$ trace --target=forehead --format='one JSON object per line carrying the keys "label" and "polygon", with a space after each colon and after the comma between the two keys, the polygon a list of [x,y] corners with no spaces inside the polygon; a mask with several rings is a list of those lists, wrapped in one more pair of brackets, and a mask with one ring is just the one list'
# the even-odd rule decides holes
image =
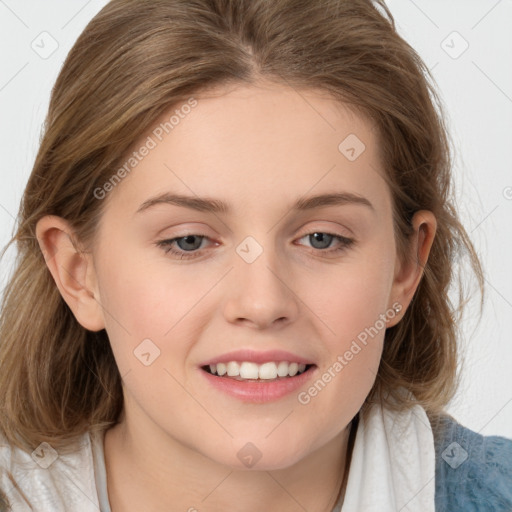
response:
{"label": "forehead", "polygon": [[387,187],[380,176],[382,172],[377,143],[377,130],[368,119],[321,91],[298,89],[292,87],[265,83],[257,85],[235,85],[219,87],[194,95],[193,100],[175,105],[162,114],[145,134],[136,141],[131,150],[136,152],[145,145],[152,147],[143,158],[139,158],[127,177],[111,194],[110,201],[120,207],[132,209],[154,194],[169,192],[218,198],[233,206],[234,214],[264,205],[290,203],[299,197],[330,191],[344,191],[373,197],[372,203],[386,202]]}

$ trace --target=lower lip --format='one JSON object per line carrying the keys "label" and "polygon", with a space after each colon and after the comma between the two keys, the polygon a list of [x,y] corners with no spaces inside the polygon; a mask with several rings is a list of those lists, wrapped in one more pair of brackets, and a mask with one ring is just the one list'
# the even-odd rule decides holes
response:
{"label": "lower lip", "polygon": [[302,374],[291,377],[267,381],[241,381],[230,378],[215,376],[200,368],[201,372],[212,386],[227,394],[245,402],[258,403],[264,403],[278,400],[296,391],[308,381],[313,375],[317,367],[313,366]]}

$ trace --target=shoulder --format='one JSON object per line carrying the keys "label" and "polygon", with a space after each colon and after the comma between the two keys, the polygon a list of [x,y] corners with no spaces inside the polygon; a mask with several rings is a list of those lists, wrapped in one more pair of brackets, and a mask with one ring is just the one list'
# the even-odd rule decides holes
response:
{"label": "shoulder", "polygon": [[436,512],[510,512],[512,508],[512,439],[498,436],[484,436],[461,425],[453,418],[447,415],[440,420],[439,429],[434,429],[434,438],[436,457],[436,483],[435,488]]}
{"label": "shoulder", "polygon": [[4,436],[0,433],[0,512],[9,511],[21,512],[27,510],[61,512],[68,510],[98,511],[96,489],[92,459],[90,434],[87,432],[78,438],[68,451],[59,453],[49,443],[43,443],[30,453],[8,443]]}

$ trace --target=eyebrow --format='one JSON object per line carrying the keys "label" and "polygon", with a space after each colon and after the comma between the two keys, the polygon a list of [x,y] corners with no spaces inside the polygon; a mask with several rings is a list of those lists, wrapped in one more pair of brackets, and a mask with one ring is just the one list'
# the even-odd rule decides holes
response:
{"label": "eyebrow", "polygon": [[[203,212],[225,214],[231,213],[231,209],[228,204],[220,200],[206,197],[201,198],[178,194],[164,193],[144,201],[138,209],[136,213],[143,212],[156,205],[163,204],[173,205],[187,208]],[[374,207],[370,201],[362,196],[346,192],[340,192],[338,193],[330,193],[307,197],[300,198],[292,205],[291,209],[297,211],[305,211],[330,206],[339,206],[351,204],[365,206],[375,211]]]}

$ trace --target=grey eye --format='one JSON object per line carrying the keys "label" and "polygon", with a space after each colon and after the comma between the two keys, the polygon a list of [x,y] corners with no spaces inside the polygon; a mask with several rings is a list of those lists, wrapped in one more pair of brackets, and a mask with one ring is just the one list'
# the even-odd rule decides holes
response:
{"label": "grey eye", "polygon": [[327,233],[317,232],[307,235],[310,241],[315,241],[319,245],[312,244],[313,247],[319,249],[324,249],[330,246],[331,243],[335,236]]}
{"label": "grey eye", "polygon": [[187,235],[187,236],[174,239],[177,246],[181,249],[185,251],[190,250],[196,250],[200,247],[204,237],[196,235]]}

